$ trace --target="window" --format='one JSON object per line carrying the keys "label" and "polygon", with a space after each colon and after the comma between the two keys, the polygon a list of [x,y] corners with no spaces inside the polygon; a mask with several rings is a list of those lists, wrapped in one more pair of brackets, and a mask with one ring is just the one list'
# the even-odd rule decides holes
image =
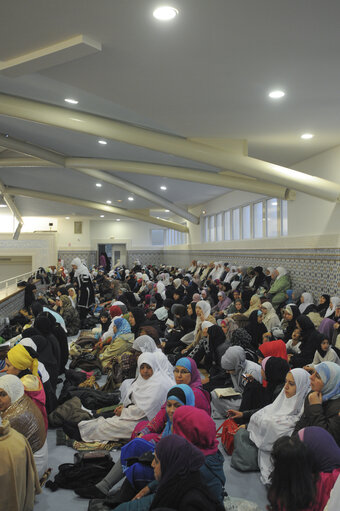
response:
{"label": "window", "polygon": [[74,221],[74,234],[82,234],[82,221]]}
{"label": "window", "polygon": [[216,241],[222,241],[223,237],[223,218],[222,213],[218,213],[216,216]]}
{"label": "window", "polygon": [[215,241],[215,216],[213,215],[212,214],[209,218],[209,241],[211,242]]}
{"label": "window", "polygon": [[237,208],[232,211],[232,239],[235,240],[239,240],[240,238],[240,210],[241,209]]}
{"label": "window", "polygon": [[262,238],[263,236],[263,202],[259,202],[254,204],[253,205],[253,234],[254,238]]}
{"label": "window", "polygon": [[209,217],[207,216],[205,217],[204,218],[204,236],[203,238],[205,242],[208,242],[209,240]]}
{"label": "window", "polygon": [[286,200],[282,200],[281,203],[281,235],[284,236],[288,236],[288,205]]}
{"label": "window", "polygon": [[151,232],[151,241],[152,245],[164,245],[164,230],[162,229],[152,229]]}
{"label": "window", "polygon": [[251,234],[250,215],[251,215],[250,210],[250,205],[249,205],[242,207],[242,238],[245,239],[249,239],[251,238]]}
{"label": "window", "polygon": [[267,237],[274,237],[278,236],[278,199],[270,199],[266,201],[266,208],[267,206],[266,217]]}
{"label": "window", "polygon": [[229,240],[231,239],[231,235],[230,222],[231,218],[230,211],[226,211],[224,214],[224,240]]}

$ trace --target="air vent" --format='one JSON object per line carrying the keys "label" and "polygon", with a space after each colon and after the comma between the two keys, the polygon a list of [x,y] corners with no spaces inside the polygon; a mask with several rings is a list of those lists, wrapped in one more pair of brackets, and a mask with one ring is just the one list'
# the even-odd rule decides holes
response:
{"label": "air vent", "polygon": [[80,221],[75,221],[74,224],[74,234],[82,234],[82,223],[84,222]]}

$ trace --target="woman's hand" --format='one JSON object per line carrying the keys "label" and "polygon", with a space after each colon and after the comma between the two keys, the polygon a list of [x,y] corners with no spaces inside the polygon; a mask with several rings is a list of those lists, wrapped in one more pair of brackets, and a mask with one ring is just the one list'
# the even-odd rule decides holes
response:
{"label": "woman's hand", "polygon": [[117,416],[121,416],[122,411],[123,409],[123,405],[120,405],[115,409],[114,414]]}
{"label": "woman's hand", "polygon": [[335,330],[339,329],[340,325],[339,323],[336,323],[333,325],[334,329],[337,329]]}
{"label": "woman's hand", "polygon": [[233,419],[241,419],[243,416],[243,412],[237,411],[238,410],[229,409],[227,413],[227,417]]}
{"label": "woman's hand", "polygon": [[147,495],[150,493],[150,489],[147,485],[146,487],[139,491],[132,500],[138,500]]}
{"label": "woman's hand", "polygon": [[249,382],[255,381],[254,380],[254,378],[252,374],[248,374],[244,375],[247,377],[245,379]]}
{"label": "woman's hand", "polygon": [[187,351],[188,350],[184,349],[181,351],[181,355],[182,353],[183,355],[187,353]]}
{"label": "woman's hand", "polygon": [[237,431],[241,429],[246,429],[246,425],[244,424],[245,425],[240,425],[237,429]]}
{"label": "woman's hand", "polygon": [[321,392],[311,392],[308,397],[308,398],[310,405],[318,404],[322,404],[322,396]]}

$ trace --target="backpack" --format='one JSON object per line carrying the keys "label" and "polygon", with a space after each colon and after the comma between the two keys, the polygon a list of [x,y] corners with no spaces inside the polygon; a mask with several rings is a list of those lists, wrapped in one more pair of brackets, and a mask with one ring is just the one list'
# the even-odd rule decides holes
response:
{"label": "backpack", "polygon": [[76,453],[74,457],[75,461],[74,463],[67,463],[59,465],[58,469],[59,471],[56,475],[53,482],[52,481],[48,481],[45,486],[54,492],[59,488],[70,489],[80,488],[94,485],[101,481],[106,476],[113,466],[114,464],[109,453],[105,451],[89,451],[91,452]]}

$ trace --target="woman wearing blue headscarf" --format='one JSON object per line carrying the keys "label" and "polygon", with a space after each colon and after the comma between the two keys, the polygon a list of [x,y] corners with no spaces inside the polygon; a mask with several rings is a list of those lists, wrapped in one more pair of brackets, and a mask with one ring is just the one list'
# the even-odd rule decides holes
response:
{"label": "woman wearing blue headscarf", "polygon": [[110,344],[104,348],[102,353],[98,356],[104,370],[109,365],[112,360],[112,358],[121,355],[125,352],[130,350],[134,341],[134,335],[131,331],[131,326],[127,320],[119,316],[113,318],[113,335],[111,339]]}
{"label": "woman wearing blue headscarf", "polygon": [[306,398],[304,406],[304,411],[296,426],[294,431],[296,434],[299,430],[309,426],[319,426],[326,430],[332,435],[340,447],[340,366],[332,362],[323,362],[315,366],[315,371],[310,375],[311,387],[312,390]]}

